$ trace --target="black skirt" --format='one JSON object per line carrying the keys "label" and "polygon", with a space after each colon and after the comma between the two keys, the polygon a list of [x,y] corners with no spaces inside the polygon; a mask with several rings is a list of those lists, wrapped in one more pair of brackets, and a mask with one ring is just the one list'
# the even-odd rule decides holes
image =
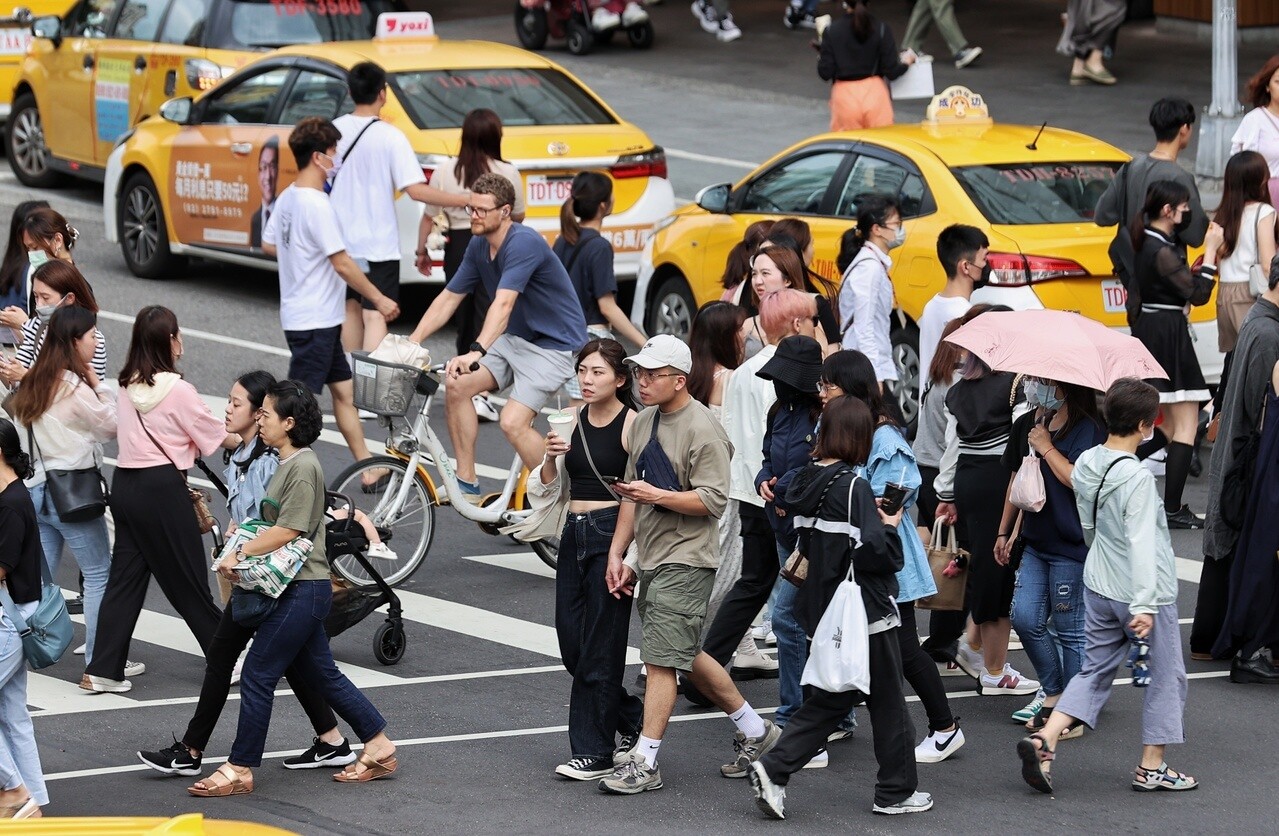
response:
{"label": "black skirt", "polygon": [[967,534],[967,547],[970,552],[967,603],[974,622],[978,625],[1010,616],[1010,609],[1014,590],[1015,567],[998,565],[993,555],[1003,511],[1003,505],[1011,474],[1002,464],[1000,456],[978,456],[961,454],[958,459],[954,484],[956,510]]}
{"label": "black skirt", "polygon": [[1198,402],[1208,400],[1210,396],[1195,350],[1186,316],[1179,310],[1142,311],[1132,330],[1132,335],[1141,341],[1168,374],[1168,380],[1152,379],[1146,381],[1160,391],[1160,403]]}

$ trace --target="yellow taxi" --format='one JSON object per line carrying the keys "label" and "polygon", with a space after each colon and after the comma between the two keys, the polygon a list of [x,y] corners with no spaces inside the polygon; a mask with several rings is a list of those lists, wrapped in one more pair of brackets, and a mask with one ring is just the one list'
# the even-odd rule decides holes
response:
{"label": "yellow taxi", "polygon": [[[379,14],[404,8],[400,0],[79,0],[62,16],[36,16],[30,25],[31,36],[16,80],[8,79],[2,92],[13,97],[5,148],[12,169],[21,182],[32,187],[52,187],[66,174],[100,180],[108,156],[119,138],[168,99],[210,89],[225,76],[269,50],[285,45],[370,38]],[[66,2],[44,13],[66,10]]]}
{"label": "yellow taxi", "polygon": [[[973,299],[1019,309],[1038,308],[1076,311],[1113,327],[1126,327],[1124,286],[1114,276],[1107,250],[1116,230],[1092,223],[1094,206],[1129,155],[1097,139],[1060,128],[993,123],[982,96],[955,86],[934,97],[923,123],[818,135],[784,150],[734,185],[724,184],[703,188],[695,202],[660,222],[641,260],[631,319],[651,333],[687,334],[696,306],[719,297],[728,252],[753,222],[790,216],[809,222],[817,250],[813,270],[839,282],[835,261],[842,233],[854,225],[859,198],[872,193],[892,195],[900,205],[907,237],[892,254],[896,307],[892,332],[893,351],[900,377],[897,392],[909,420],[915,416],[919,377],[917,321],[926,302],[944,286],[946,279],[935,252],[938,234],[949,224],[962,223],[982,228],[990,239],[991,281]],[[1214,307],[1196,307],[1191,317],[1201,363],[1211,382],[1220,378],[1221,358],[1217,351]]]}
{"label": "yellow taxi", "polygon": [[[640,252],[655,223],[675,208],[663,151],[637,127],[623,120],[569,72],[539,55],[497,43],[439,40],[427,13],[382,14],[377,37],[369,41],[283,48],[245,67],[196,100],[181,98],[165,103],[158,117],[142,122],[112,154],[106,168],[104,202],[108,240],[118,241],[130,271],[144,278],[172,276],[181,257],[192,256],[269,269],[276,264],[260,250],[260,224],[278,194],[296,177],[296,164],[286,142],[292,126],[306,116],[334,118],[353,109],[344,81],[349,67],[370,60],[388,72],[388,99],[380,117],[405,131],[428,179],[439,164],[459,150],[462,118],[481,106],[495,111],[504,124],[503,155],[520,170],[524,183],[528,224],[553,241],[559,231],[559,211],[577,171],[589,168],[607,172],[614,181],[614,211],[603,228],[614,244],[618,278],[635,276]],[[397,206],[402,254],[415,251],[422,205],[400,195]],[[401,280],[408,283],[443,282],[439,267],[425,278],[407,257],[402,259]]]}
{"label": "yellow taxi", "polygon": [[27,0],[24,4],[10,7],[11,14],[0,20],[0,123],[7,122],[11,109],[11,97],[17,77],[20,64],[32,41],[31,23],[35,17],[62,14],[70,7],[72,0]]}

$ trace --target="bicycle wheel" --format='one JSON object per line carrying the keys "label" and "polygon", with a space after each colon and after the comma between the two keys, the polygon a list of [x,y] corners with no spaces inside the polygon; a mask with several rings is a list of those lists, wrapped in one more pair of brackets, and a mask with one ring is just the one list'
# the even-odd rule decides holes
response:
{"label": "bicycle wheel", "polygon": [[[424,481],[418,473],[408,474],[406,461],[388,456],[375,456],[356,463],[341,473],[333,482],[329,489],[349,497],[357,510],[364,512],[383,535],[383,541],[398,555],[396,560],[367,557],[370,564],[389,585],[397,586],[409,578],[423,562],[433,538],[435,509]],[[352,555],[330,555],[329,559],[335,572],[351,583],[366,587],[376,585],[367,571]],[[372,492],[365,493],[362,476],[370,470],[390,471]],[[406,478],[413,478],[401,508],[394,510],[388,507],[394,502]]]}
{"label": "bicycle wheel", "polygon": [[534,541],[528,544],[539,558],[547,565],[553,569],[557,568],[557,561],[560,544],[560,538],[548,538],[540,540]]}

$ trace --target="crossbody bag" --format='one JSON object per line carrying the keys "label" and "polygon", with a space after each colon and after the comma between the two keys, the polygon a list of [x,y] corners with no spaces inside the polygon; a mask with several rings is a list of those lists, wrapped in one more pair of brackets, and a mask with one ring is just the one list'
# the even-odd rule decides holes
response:
{"label": "crossbody bag", "polygon": [[[138,413],[138,421],[144,432],[156,447],[180,473],[192,504],[197,523],[201,534],[208,534],[216,525],[216,520],[209,507],[210,494],[204,489],[191,486],[186,472],[180,468],[164,448],[152,434],[143,421],[141,413]],[[195,461],[207,475],[214,477],[210,480],[225,494],[226,490],[219,479],[215,477],[198,456]]]}
{"label": "crossbody bag", "polygon": [[[78,523],[91,521],[104,516],[109,500],[109,492],[105,478],[96,463],[93,467],[69,470],[44,468],[46,488],[41,512],[48,514],[50,500],[60,520],[67,523]],[[43,456],[35,437],[32,425],[27,425],[28,442],[32,453],[43,462]]]}

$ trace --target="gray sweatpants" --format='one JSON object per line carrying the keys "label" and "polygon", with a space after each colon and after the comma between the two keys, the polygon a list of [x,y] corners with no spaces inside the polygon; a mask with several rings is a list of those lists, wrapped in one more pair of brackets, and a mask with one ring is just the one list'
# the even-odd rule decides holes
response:
{"label": "gray sweatpants", "polygon": [[[1107,598],[1085,588],[1085,657],[1082,669],[1068,684],[1054,711],[1082,720],[1091,728],[1096,728],[1099,713],[1109,699],[1117,670],[1128,658],[1132,637],[1126,628],[1132,617],[1127,604]],[[1151,684],[1143,690],[1142,742],[1145,746],[1184,743],[1183,717],[1187,692],[1187,681],[1184,664],[1177,607],[1175,603],[1160,607],[1154,618],[1154,626],[1148,637],[1150,647],[1149,664]]]}

